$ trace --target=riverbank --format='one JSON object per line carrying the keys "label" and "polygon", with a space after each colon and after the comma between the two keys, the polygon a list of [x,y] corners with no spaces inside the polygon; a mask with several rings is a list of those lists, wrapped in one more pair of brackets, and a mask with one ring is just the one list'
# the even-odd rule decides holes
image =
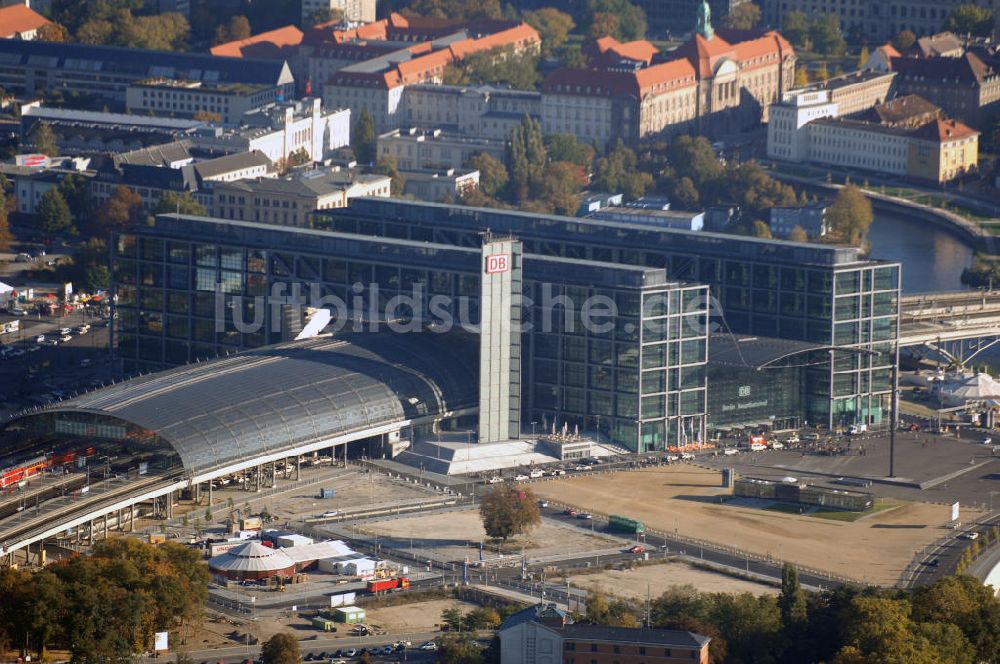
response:
{"label": "riverbank", "polygon": [[[860,187],[872,203],[873,211],[877,214],[882,213],[916,218],[954,236],[971,247],[975,252],[991,256],[1000,255],[1000,238],[984,227],[953,212],[923,205],[904,199],[874,191],[871,187]],[[831,182],[818,182],[813,179],[771,170],[771,176],[782,182],[796,186],[800,190],[832,197],[845,185]]]}

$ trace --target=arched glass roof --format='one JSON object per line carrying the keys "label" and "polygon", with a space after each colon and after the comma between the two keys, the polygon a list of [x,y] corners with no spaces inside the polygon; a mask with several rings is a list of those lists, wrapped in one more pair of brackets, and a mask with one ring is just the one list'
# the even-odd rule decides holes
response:
{"label": "arched glass roof", "polygon": [[133,379],[47,407],[42,413],[92,413],[110,416],[152,431],[171,444],[188,472],[205,470],[236,460],[278,452],[306,443],[392,423],[478,405],[478,367],[476,338],[462,333],[437,334],[430,332],[398,334],[389,332],[361,334],[338,338],[318,338],[271,346]]}

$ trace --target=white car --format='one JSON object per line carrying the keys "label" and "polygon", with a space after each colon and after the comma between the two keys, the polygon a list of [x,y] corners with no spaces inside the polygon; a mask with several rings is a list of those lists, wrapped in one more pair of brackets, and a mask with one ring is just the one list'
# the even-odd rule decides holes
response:
{"label": "white car", "polygon": [[681,454],[681,459],[684,460],[693,460],[695,457],[695,455],[691,453],[687,452]]}
{"label": "white car", "polygon": [[784,444],[782,442],[778,441],[771,441],[770,443],[770,447],[775,450],[779,450],[784,448]]}
{"label": "white car", "polygon": [[669,462],[673,462],[678,461],[680,460],[680,456],[675,454],[671,454],[666,456],[666,460]]}
{"label": "white car", "polygon": [[591,467],[587,465],[581,465],[583,464],[572,467],[574,471],[587,471],[591,470]]}
{"label": "white car", "polygon": [[530,471],[529,476],[530,478],[535,479],[543,477],[546,474],[540,469],[537,469]]}
{"label": "white car", "polygon": [[858,435],[867,432],[867,424],[857,424],[851,426],[848,431],[849,435]]}
{"label": "white car", "polygon": [[432,641],[428,641],[420,645],[418,649],[425,651],[435,651],[439,648],[436,643]]}
{"label": "white car", "polygon": [[529,480],[530,478],[528,475],[520,474],[514,476],[514,481],[520,482]]}
{"label": "white car", "polygon": [[974,531],[969,531],[971,532],[962,533],[960,536],[963,539],[970,540],[975,540],[979,537],[979,533]]}
{"label": "white car", "polygon": [[980,442],[984,445],[991,445],[993,442],[991,437],[988,436],[983,438]]}
{"label": "white car", "polygon": [[801,441],[797,435],[793,435],[787,439],[786,442],[791,445],[797,444]]}
{"label": "white car", "polygon": [[725,456],[729,456],[736,455],[738,454],[738,450],[735,448],[726,448],[722,451]]}
{"label": "white car", "polygon": [[503,483],[504,479],[500,476],[491,476],[487,481],[487,483],[492,484]]}

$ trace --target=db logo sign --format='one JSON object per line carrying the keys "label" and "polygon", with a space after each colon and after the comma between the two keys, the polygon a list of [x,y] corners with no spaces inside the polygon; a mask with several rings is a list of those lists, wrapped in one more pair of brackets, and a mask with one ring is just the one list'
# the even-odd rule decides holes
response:
{"label": "db logo sign", "polygon": [[490,274],[507,272],[510,267],[510,259],[509,255],[501,254],[496,255],[491,255],[486,257],[486,273]]}

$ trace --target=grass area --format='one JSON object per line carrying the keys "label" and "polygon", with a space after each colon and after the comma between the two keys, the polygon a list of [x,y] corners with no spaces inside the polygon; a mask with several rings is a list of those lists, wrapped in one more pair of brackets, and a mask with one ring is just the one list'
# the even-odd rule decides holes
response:
{"label": "grass area", "polygon": [[881,499],[876,499],[874,505],[869,509],[862,512],[857,512],[820,508],[808,514],[812,516],[836,521],[849,522],[853,522],[865,517],[881,512],[896,508],[901,505],[898,503]]}
{"label": "grass area", "polygon": [[980,214],[962,205],[933,194],[922,192],[907,188],[878,186],[880,187],[867,187],[871,190],[886,195],[904,199],[920,205],[946,210],[976,222],[988,222],[994,220],[990,217]]}
{"label": "grass area", "polygon": [[801,505],[786,503],[773,503],[761,509],[791,514],[802,514],[804,510],[808,510],[809,508]]}

